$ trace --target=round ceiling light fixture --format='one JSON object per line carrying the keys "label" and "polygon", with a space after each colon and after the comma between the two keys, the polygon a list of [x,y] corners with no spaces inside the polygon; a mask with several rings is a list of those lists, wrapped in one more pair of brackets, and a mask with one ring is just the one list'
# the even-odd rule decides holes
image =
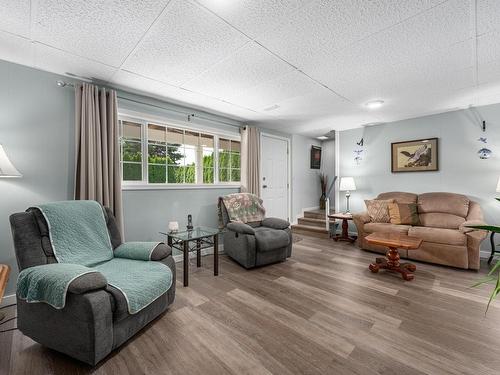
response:
{"label": "round ceiling light fixture", "polygon": [[382,100],[373,100],[368,102],[364,105],[369,109],[377,109],[381,107],[384,103],[384,101]]}

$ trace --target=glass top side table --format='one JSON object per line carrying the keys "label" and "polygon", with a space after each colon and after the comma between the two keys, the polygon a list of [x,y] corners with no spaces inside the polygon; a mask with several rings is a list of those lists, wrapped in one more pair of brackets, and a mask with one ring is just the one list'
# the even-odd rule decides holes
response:
{"label": "glass top side table", "polygon": [[201,227],[196,227],[189,231],[172,232],[168,233],[164,232],[159,233],[167,236],[168,241],[168,245],[174,249],[180,250],[183,254],[183,284],[186,288],[189,283],[189,253],[193,251],[197,251],[197,267],[201,267],[201,249],[214,248],[214,276],[218,276],[218,236],[222,231],[215,228],[205,227],[199,226]]}

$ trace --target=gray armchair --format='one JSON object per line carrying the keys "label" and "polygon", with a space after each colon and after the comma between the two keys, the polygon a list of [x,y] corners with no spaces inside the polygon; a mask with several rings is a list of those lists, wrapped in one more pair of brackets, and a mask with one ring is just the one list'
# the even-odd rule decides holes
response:
{"label": "gray armchair", "polygon": [[244,267],[248,269],[282,261],[291,256],[293,240],[289,222],[278,218],[266,218],[260,222],[247,223],[233,222],[230,221],[227,210],[222,199],[219,199],[219,206],[222,222],[226,230],[223,237],[224,250],[227,255]]}
{"label": "gray armchair", "polygon": [[[162,262],[172,270],[173,281],[170,289],[149,305],[135,314],[129,314],[124,295],[107,283],[106,279],[99,273],[86,274],[76,279],[69,285],[64,309],[56,309],[46,303],[29,303],[17,297],[18,328],[21,332],[41,344],[89,364],[94,365],[104,358],[113,350],[119,347],[154,319],[164,312],[173,303],[175,296],[175,264],[171,252],[171,248],[159,243],[153,251],[150,259]],[[29,267],[57,262],[50,242],[48,226],[41,212],[36,209],[31,209],[26,212],[13,214],[10,219],[19,271]],[[115,250],[122,242],[122,237],[110,210],[105,208],[107,229],[110,235],[112,245]]]}

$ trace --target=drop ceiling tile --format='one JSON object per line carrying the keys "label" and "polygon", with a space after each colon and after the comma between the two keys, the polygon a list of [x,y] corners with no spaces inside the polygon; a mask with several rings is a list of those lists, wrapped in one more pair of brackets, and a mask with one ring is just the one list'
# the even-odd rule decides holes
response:
{"label": "drop ceiling tile", "polygon": [[405,0],[379,0],[375,1],[353,0],[332,1],[326,0],[312,2],[298,11],[272,31],[258,37],[258,41],[275,52],[282,57],[300,67],[307,65],[314,65],[327,52],[332,53],[365,38],[374,33],[394,25],[439,3],[439,0],[425,0],[421,1]]}
{"label": "drop ceiling tile", "polygon": [[235,51],[249,41],[247,38],[216,16],[204,9],[188,1],[178,0],[169,5],[166,11],[134,52],[127,60],[123,68],[129,71],[174,85],[180,85],[200,74]]}
{"label": "drop ceiling tile", "polygon": [[213,98],[194,92],[137,75],[133,73],[121,70],[115,74],[111,80],[112,85],[118,87],[152,96],[161,100],[165,100],[179,105],[188,106],[202,110],[208,110],[223,115],[228,115],[234,118],[240,119],[256,117],[261,118],[258,114],[244,108]]}
{"label": "drop ceiling tile", "polygon": [[1,11],[0,22],[0,30],[28,38],[29,38],[30,24],[30,0],[0,0],[0,7]]}
{"label": "drop ceiling tile", "polygon": [[263,110],[289,98],[300,97],[313,92],[319,92],[325,90],[322,86],[311,79],[299,71],[295,70],[290,73],[284,75],[273,80],[265,82],[259,85],[253,87],[245,91],[241,94],[233,98],[227,98],[230,102],[244,106],[256,110]]}
{"label": "drop ceiling tile", "polygon": [[479,36],[483,34],[491,31],[500,29],[500,1],[496,0],[477,0],[477,31]]}
{"label": "drop ceiling tile", "polygon": [[477,44],[478,64],[484,64],[496,60],[500,60],[500,32],[495,32],[482,35],[477,40]]}
{"label": "drop ceiling tile", "polygon": [[211,0],[196,0],[196,2],[209,9],[246,34],[253,38],[269,31],[294,12],[306,4],[313,0],[233,0],[229,1]]}
{"label": "drop ceiling tile", "polygon": [[33,45],[30,40],[10,34],[11,33],[0,32],[0,59],[20,64],[29,66],[33,66],[34,62],[34,49]]}
{"label": "drop ceiling tile", "polygon": [[212,68],[183,86],[188,89],[221,99],[228,100],[235,97],[252,87],[288,73],[295,69],[253,42],[248,44],[230,57]]}
{"label": "drop ceiling tile", "polygon": [[113,66],[119,66],[144,34],[169,1],[165,0],[144,0],[140,1],[126,0],[120,2],[95,0],[78,1],[66,0],[40,0],[34,3],[32,38],[48,45]]}
{"label": "drop ceiling tile", "polygon": [[108,81],[116,70],[116,68],[112,67],[90,60],[38,43],[34,43],[35,47],[35,67],[44,70],[60,74],[81,77],[89,79],[104,81]]}

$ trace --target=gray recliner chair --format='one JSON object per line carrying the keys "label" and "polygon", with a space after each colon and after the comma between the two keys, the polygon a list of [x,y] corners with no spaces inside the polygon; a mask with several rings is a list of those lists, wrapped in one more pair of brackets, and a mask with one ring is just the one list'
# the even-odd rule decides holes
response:
{"label": "gray recliner chair", "polygon": [[223,224],[226,229],[223,236],[224,252],[235,261],[247,269],[279,262],[284,261],[291,256],[293,239],[289,221],[276,218],[266,218],[262,221],[249,223],[231,222],[222,198],[219,198],[219,210]]}
{"label": "gray recliner chair", "polygon": [[[173,281],[169,290],[149,305],[135,314],[129,314],[127,303],[123,294],[112,286],[108,285],[106,279],[99,273],[86,274],[72,281],[68,288],[65,307],[61,309],[56,309],[45,303],[29,303],[17,297],[18,328],[22,333],[43,345],[89,364],[93,366],[133,336],[145,326],[165,311],[174,301],[175,291],[176,270],[171,248],[164,244],[160,244],[152,251],[151,260],[162,262],[172,270]],[[29,267],[57,262],[51,245],[47,223],[39,209],[31,209],[26,212],[11,215],[10,220],[19,271]],[[114,217],[108,208],[105,209],[106,222],[113,249],[117,248],[123,241]]]}

